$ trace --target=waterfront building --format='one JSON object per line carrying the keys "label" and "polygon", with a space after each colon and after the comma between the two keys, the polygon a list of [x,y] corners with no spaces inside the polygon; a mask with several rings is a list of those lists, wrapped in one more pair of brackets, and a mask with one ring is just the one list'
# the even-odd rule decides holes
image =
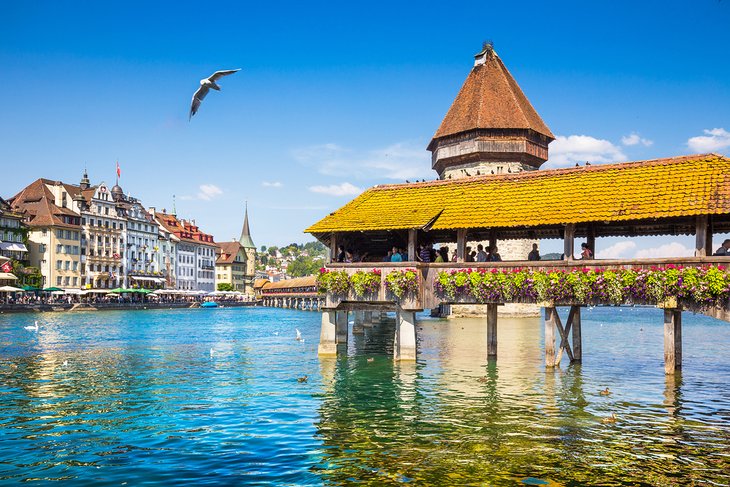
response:
{"label": "waterfront building", "polygon": [[28,252],[26,245],[26,236],[28,229],[23,220],[23,214],[13,211],[10,204],[0,197],[0,256],[6,257],[15,261],[27,264]]}
{"label": "waterfront building", "polygon": [[154,216],[157,222],[169,232],[180,240],[176,246],[176,288],[183,290],[192,290],[212,292],[215,288],[215,271],[216,245],[212,236],[201,231],[194,221],[189,221],[178,219],[176,214],[168,214],[163,208],[162,212],[156,212]]}
{"label": "waterfront building", "polygon": [[130,287],[139,287],[154,288],[163,287],[166,280],[164,274],[161,270],[159,261],[156,254],[160,251],[159,242],[159,225],[138,199],[119,193],[115,193],[114,198],[117,205],[123,208],[127,217],[126,234],[126,259],[127,281]]}
{"label": "waterfront building", "polygon": [[254,295],[254,281],[256,277],[256,248],[251,236],[247,209],[246,205],[244,216],[243,226],[238,241],[226,242],[219,244],[218,256],[216,262],[216,289],[218,283],[227,283],[232,285],[234,289],[250,295]]}
{"label": "waterfront building", "polygon": [[92,186],[85,171],[79,187],[79,196],[73,200],[78,203],[81,216],[82,236],[81,240],[82,270],[83,287],[87,289],[97,288],[106,289],[120,287],[127,287],[126,260],[126,227],[127,217],[125,205],[118,204],[117,200],[123,196],[123,189],[117,184],[110,189],[104,181],[97,186]]}
{"label": "waterfront building", "polygon": [[169,289],[176,289],[176,280],[177,246],[180,240],[176,235],[167,230],[164,226],[159,223],[155,217],[156,211],[156,207],[150,207],[148,212],[157,224],[158,234],[158,251],[153,254],[156,261],[157,268],[165,280],[165,287]]}
{"label": "waterfront building", "polygon": [[38,284],[46,287],[79,288],[81,281],[81,216],[78,211],[75,198],[78,194],[78,189],[55,180],[39,179],[24,188],[9,201],[11,209],[18,214],[22,214],[28,227],[28,256],[29,265],[38,269],[42,275],[43,282]]}
{"label": "waterfront building", "polygon": [[217,257],[216,262],[216,289],[219,289],[219,284],[230,284],[233,290],[245,293],[248,292],[246,275],[247,257],[245,249],[239,242],[235,241],[218,243]]}

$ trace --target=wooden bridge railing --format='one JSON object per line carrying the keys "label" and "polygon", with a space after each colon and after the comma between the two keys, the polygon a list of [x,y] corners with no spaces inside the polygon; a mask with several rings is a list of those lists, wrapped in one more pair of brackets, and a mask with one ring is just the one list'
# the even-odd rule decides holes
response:
{"label": "wooden bridge railing", "polygon": [[[500,271],[520,270],[549,271],[553,270],[592,269],[612,270],[627,269],[637,270],[665,267],[671,265],[685,267],[703,267],[713,265],[730,265],[730,257],[707,257],[690,257],[630,259],[530,261],[480,262],[454,263],[386,262],[340,263],[327,264],[326,268],[331,271],[344,271],[351,275],[359,271],[369,272],[375,269],[381,271],[381,284],[377,293],[358,297],[351,289],[346,296],[327,293],[325,307],[343,309],[364,309],[369,306],[394,305],[396,298],[386,290],[385,279],[388,274],[395,270],[416,269],[418,277],[418,291],[400,300],[400,308],[413,310],[433,308],[448,300],[438,296],[434,288],[434,282],[441,271],[455,271],[471,269],[496,269]],[[466,298],[457,302],[476,303],[476,299]]]}

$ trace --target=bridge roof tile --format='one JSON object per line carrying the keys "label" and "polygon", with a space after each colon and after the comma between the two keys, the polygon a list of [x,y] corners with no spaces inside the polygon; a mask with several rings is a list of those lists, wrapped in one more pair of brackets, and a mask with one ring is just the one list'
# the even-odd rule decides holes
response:
{"label": "bridge roof tile", "polygon": [[343,207],[327,216],[307,229],[309,233],[388,230],[430,227],[437,229],[526,227],[602,221],[607,222],[656,219],[707,214],[730,214],[730,159],[716,154],[702,154],[663,159],[536,171],[421,183],[377,186],[366,191]]}

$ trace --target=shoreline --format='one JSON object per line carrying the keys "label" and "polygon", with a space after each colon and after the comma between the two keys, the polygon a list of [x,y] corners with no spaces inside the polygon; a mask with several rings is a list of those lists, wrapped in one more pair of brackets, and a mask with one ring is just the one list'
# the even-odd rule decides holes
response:
{"label": "shoreline", "polygon": [[[90,311],[148,310],[157,309],[200,309],[200,303],[177,302],[179,303],[101,303],[87,304],[89,303],[37,304],[0,305],[0,314],[59,312]],[[219,303],[219,308],[242,307],[253,307],[257,306],[257,302],[244,302],[238,303],[234,302],[232,303]]]}

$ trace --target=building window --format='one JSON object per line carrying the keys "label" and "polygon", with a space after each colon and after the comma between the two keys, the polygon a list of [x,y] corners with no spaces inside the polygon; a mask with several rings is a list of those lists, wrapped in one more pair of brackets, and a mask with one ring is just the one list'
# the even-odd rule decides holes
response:
{"label": "building window", "polygon": [[61,286],[62,284],[62,278],[61,276],[57,276],[56,283],[57,286]]}

